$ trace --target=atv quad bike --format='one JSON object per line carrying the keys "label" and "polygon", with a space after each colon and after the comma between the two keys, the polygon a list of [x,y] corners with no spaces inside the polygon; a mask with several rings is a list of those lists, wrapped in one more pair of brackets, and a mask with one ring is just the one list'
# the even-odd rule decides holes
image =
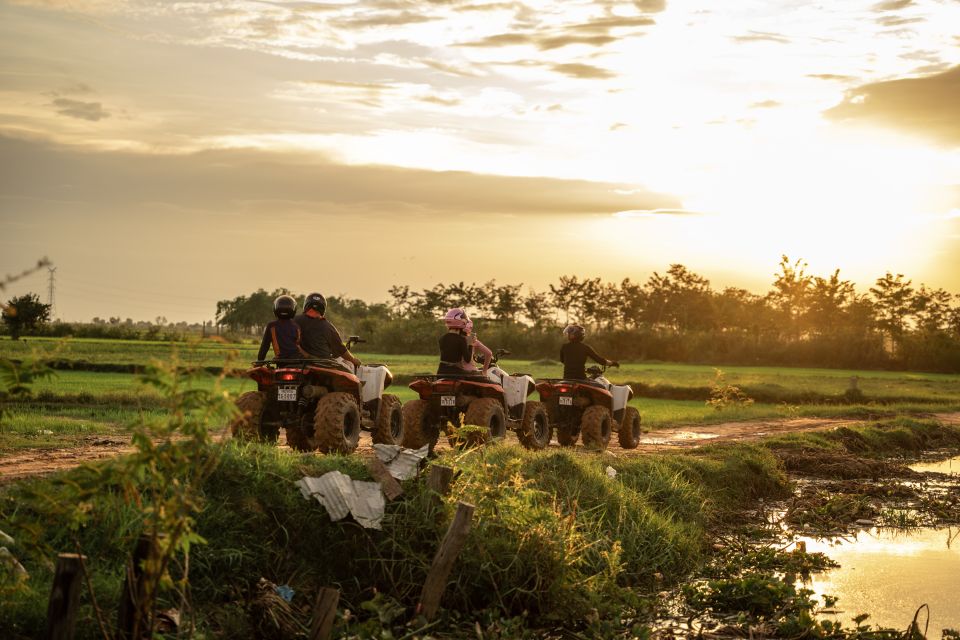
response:
{"label": "atv quad bike", "polygon": [[[504,438],[508,428],[515,430],[521,443],[529,449],[542,449],[549,444],[552,432],[546,408],[541,402],[525,399],[535,388],[534,378],[525,374],[510,375],[496,365],[500,357],[508,355],[509,351],[497,349],[485,376],[479,371],[475,374],[419,375],[409,386],[420,396],[403,404],[403,447],[419,448],[428,443],[433,450],[443,428],[449,423],[456,425],[464,424],[485,427],[492,438]],[[451,435],[451,445],[456,442]]]}
{"label": "atv quad bike", "polygon": [[638,447],[641,430],[639,410],[626,405],[634,393],[628,385],[613,385],[603,375],[607,367],[592,366],[587,371],[589,379],[543,379],[535,385],[542,401],[548,409],[551,424],[556,429],[558,442],[563,446],[573,446],[581,435],[585,447],[600,450],[606,449],[613,431],[617,432],[620,446],[626,450]]}
{"label": "atv quad bike", "polygon": [[[281,427],[286,430],[288,444],[295,450],[348,453],[357,448],[361,428],[371,431],[374,443],[397,444],[402,440],[401,403],[396,395],[382,393],[392,383],[392,375],[384,364],[363,365],[357,370],[350,362],[339,359],[296,359],[261,361],[254,362],[247,375],[258,383],[258,390],[241,394],[236,403],[242,414],[229,425],[231,435],[236,438],[276,442]],[[352,335],[346,343],[347,349],[364,340]]]}

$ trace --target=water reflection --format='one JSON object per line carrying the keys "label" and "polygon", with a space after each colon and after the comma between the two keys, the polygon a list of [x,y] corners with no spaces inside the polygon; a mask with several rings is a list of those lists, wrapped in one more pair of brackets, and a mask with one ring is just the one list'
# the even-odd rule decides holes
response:
{"label": "water reflection", "polygon": [[[854,539],[819,540],[804,538],[808,552],[822,551],[842,566],[838,569],[811,575],[808,587],[819,596],[826,594],[838,597],[836,617],[848,625],[857,614],[870,613],[867,624],[906,629],[918,608],[925,604],[929,605],[930,617],[929,638],[940,638],[943,628],[960,629],[960,530],[955,527],[934,529],[921,529],[909,532],[873,529],[859,533]],[[921,614],[920,621],[922,631],[925,614]]]}
{"label": "water reflection", "polygon": [[934,472],[956,476],[960,476],[960,456],[934,462],[920,462],[909,465],[909,468],[918,472]]}

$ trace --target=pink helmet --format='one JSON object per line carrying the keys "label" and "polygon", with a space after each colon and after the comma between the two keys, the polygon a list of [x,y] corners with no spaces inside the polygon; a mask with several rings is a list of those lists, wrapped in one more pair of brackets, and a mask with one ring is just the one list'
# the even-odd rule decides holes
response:
{"label": "pink helmet", "polygon": [[468,316],[464,310],[459,308],[451,308],[446,314],[443,319],[444,322],[449,329],[465,329],[469,320]]}

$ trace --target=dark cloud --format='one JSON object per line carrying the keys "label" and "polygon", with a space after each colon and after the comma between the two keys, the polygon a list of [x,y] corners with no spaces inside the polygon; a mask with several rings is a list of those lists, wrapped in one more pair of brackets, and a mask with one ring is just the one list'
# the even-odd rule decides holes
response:
{"label": "dark cloud", "polygon": [[875,11],[893,11],[903,9],[913,4],[913,0],[886,0],[876,4],[871,8]]}
{"label": "dark cloud", "polygon": [[563,34],[559,35],[550,35],[514,32],[489,36],[480,40],[462,43],[459,46],[493,48],[506,46],[527,45],[534,46],[543,51],[556,49],[572,45],[580,44],[598,47],[614,42],[617,38],[610,35]]}
{"label": "dark cloud", "polygon": [[875,21],[882,26],[889,27],[920,23],[925,22],[925,18],[917,17],[887,16],[882,16]]}
{"label": "dark cloud", "polygon": [[645,12],[652,13],[661,12],[665,10],[666,6],[666,0],[634,0],[633,4],[640,10]]}
{"label": "dark cloud", "polygon": [[462,101],[456,98],[444,98],[437,96],[431,96],[433,95],[420,98],[418,99],[422,102],[448,107],[460,105]]}
{"label": "dark cloud", "polygon": [[64,86],[49,92],[45,95],[52,97],[58,97],[74,95],[84,95],[94,93],[94,90],[87,84],[81,82],[77,82],[72,84]]}
{"label": "dark cloud", "polygon": [[[606,45],[619,39],[643,35],[638,29],[655,25],[655,20],[646,16],[623,16],[610,13],[583,21],[558,26],[547,29],[539,29],[536,14],[527,15],[520,11],[514,22],[515,31],[486,37],[479,40],[461,43],[460,46],[493,48],[505,46],[530,45],[545,51],[577,44],[598,47]],[[611,31],[629,29],[634,30],[625,34],[613,35]]]}
{"label": "dark cloud", "polygon": [[572,31],[585,31],[592,32],[597,31],[605,33],[612,29],[619,28],[629,28],[647,26],[651,26],[656,24],[654,20],[650,18],[642,16],[620,16],[612,15],[581,23],[569,25],[566,29]]}
{"label": "dark cloud", "polygon": [[553,70],[568,76],[581,79],[607,79],[615,77],[615,74],[608,70],[591,65],[580,63],[566,63],[562,64],[556,64],[552,66]]}
{"label": "dark cloud", "polygon": [[848,91],[840,104],[824,113],[829,118],[840,121],[873,123],[923,135],[950,146],[960,146],[960,111],[957,107],[960,102],[960,65],[947,71],[926,77],[902,79],[868,84]]}
{"label": "dark cloud", "polygon": [[807,74],[806,77],[811,78],[824,80],[831,81],[838,81],[845,82],[854,80],[856,78],[853,76],[837,74],[821,73],[823,74]]}
{"label": "dark cloud", "polygon": [[115,151],[86,151],[76,148],[0,136],[0,191],[6,199],[45,200],[53,197],[80,205],[137,211],[141,205],[230,213],[240,208],[271,216],[276,202],[292,203],[301,210],[324,214],[350,210],[381,214],[404,209],[437,214],[607,214],[625,210],[680,208],[678,198],[650,192],[630,185],[529,177],[509,177],[461,172],[441,172],[380,166],[341,165],[306,154],[270,152],[248,149],[220,150],[184,155],[141,154]]}
{"label": "dark cloud", "polygon": [[110,116],[110,113],[105,110],[100,102],[84,102],[67,98],[56,98],[51,103],[57,113],[64,116],[91,121],[95,122]]}
{"label": "dark cloud", "polygon": [[752,31],[750,31],[746,34],[732,37],[735,42],[745,43],[758,42],[771,42],[783,44],[787,44],[790,43],[790,39],[783,35],[775,33]]}
{"label": "dark cloud", "polygon": [[781,103],[775,100],[767,100],[763,101],[757,102],[750,105],[751,108],[775,108],[781,106]]}

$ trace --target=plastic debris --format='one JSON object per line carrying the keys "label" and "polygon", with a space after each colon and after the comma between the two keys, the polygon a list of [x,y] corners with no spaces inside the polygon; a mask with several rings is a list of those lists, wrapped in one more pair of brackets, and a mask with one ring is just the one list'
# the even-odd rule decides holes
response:
{"label": "plastic debris", "polygon": [[291,602],[295,592],[295,590],[288,585],[279,585],[274,587],[274,591],[282,598],[287,602]]}
{"label": "plastic debris", "polygon": [[417,450],[405,448],[398,445],[374,444],[373,447],[377,456],[395,479],[403,481],[412,477],[417,473],[421,461],[427,457],[429,450],[429,444]]}
{"label": "plastic debris", "polygon": [[607,466],[605,472],[606,470],[606,475],[611,479],[616,477],[617,473],[616,469],[610,466]]}
{"label": "plastic debris", "polygon": [[338,521],[350,514],[362,527],[380,529],[385,507],[385,499],[379,483],[357,481],[338,471],[332,471],[320,477],[304,477],[296,483],[305,498],[314,498],[325,507],[332,521]]}

